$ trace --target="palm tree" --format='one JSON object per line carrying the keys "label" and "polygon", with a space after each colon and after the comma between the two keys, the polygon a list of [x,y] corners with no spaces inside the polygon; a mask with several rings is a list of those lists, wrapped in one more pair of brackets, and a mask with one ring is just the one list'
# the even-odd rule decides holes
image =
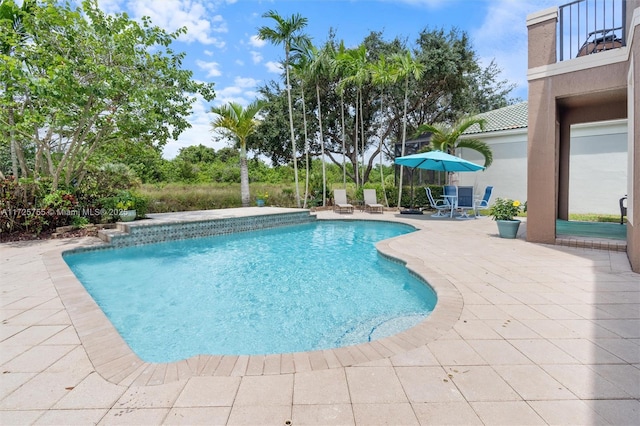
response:
{"label": "palm tree", "polygon": [[[372,82],[376,85],[382,87],[380,103],[382,112],[386,110],[385,105],[385,92],[384,88],[396,83],[399,77],[399,69],[396,63],[386,61],[386,56],[382,55],[378,59],[378,61],[370,65],[370,71]],[[385,200],[385,204],[388,208],[389,205],[385,189],[383,169],[383,157],[384,137],[381,135],[378,149],[380,157],[379,161],[381,181],[382,188]]]}
{"label": "palm tree", "polygon": [[228,137],[236,141],[240,149],[241,192],[242,207],[248,207],[250,203],[250,198],[248,172],[246,147],[247,139],[256,129],[258,123],[255,117],[259,112],[263,108],[264,104],[262,100],[256,100],[243,109],[241,105],[234,102],[218,107],[212,107],[211,112],[218,115],[211,123],[213,129],[220,129]]}
{"label": "palm tree", "polygon": [[342,63],[342,69],[345,73],[346,77],[343,78],[339,85],[339,89],[343,91],[345,86],[351,84],[357,88],[355,106],[355,139],[354,143],[355,153],[355,168],[356,186],[360,186],[360,180],[358,162],[358,125],[360,117],[360,135],[362,142],[362,161],[364,166],[364,154],[365,138],[363,126],[362,111],[362,88],[370,79],[369,67],[367,65],[367,51],[365,45],[363,44],[355,49],[349,49],[338,55],[338,61]]}
{"label": "palm tree", "polygon": [[[407,116],[409,81],[412,75],[417,81],[421,78],[424,71],[424,65],[413,58],[410,51],[406,51],[405,54],[394,56],[394,61],[397,65],[400,78],[404,78],[404,89],[403,124],[402,135],[401,156],[405,155],[406,136]],[[401,203],[403,174],[403,166],[400,166],[400,170],[398,194],[398,202],[397,206],[400,207]]]}
{"label": "palm tree", "polygon": [[473,138],[460,139],[461,135],[472,126],[477,124],[482,131],[487,121],[481,118],[463,117],[457,121],[452,125],[448,125],[444,123],[426,124],[419,126],[415,134],[418,135],[428,132],[432,133],[430,144],[431,149],[438,150],[455,155],[457,148],[467,148],[479,152],[484,158],[484,166],[489,167],[492,163],[493,158],[490,146],[481,140]]}
{"label": "palm tree", "polygon": [[293,75],[299,79],[301,96],[304,140],[305,166],[305,187],[303,208],[307,209],[307,204],[309,192],[310,166],[309,161],[309,154],[310,148],[308,134],[308,129],[306,115],[305,84],[305,80],[309,79],[310,66],[309,57],[305,52],[300,52],[296,57],[296,61],[292,63]]}
{"label": "palm tree", "polygon": [[322,199],[323,207],[326,206],[326,166],[325,157],[324,138],[322,120],[322,115],[320,91],[320,82],[321,78],[330,75],[332,71],[330,63],[332,54],[331,50],[331,46],[328,42],[320,52],[314,47],[311,48],[310,53],[310,73],[315,83],[317,107],[318,108],[317,115],[319,130],[320,147],[321,151],[322,177],[323,185]]}
{"label": "palm tree", "polygon": [[343,82],[346,72],[344,64],[340,57],[346,53],[346,48],[343,41],[341,41],[337,51],[331,46],[327,45],[328,49],[330,73],[333,77],[338,77],[338,90],[340,95],[341,117],[341,129],[342,151],[343,188],[346,188],[346,135],[344,109],[344,97]]}
{"label": "palm tree", "polygon": [[297,154],[294,131],[292,102],[291,97],[291,89],[289,72],[290,58],[291,51],[299,46],[303,46],[309,44],[309,37],[299,34],[302,29],[307,25],[307,19],[298,14],[294,14],[288,19],[284,19],[274,11],[268,11],[262,17],[273,19],[276,23],[275,28],[263,26],[258,29],[258,35],[260,39],[269,41],[276,45],[283,44],[285,49],[285,58],[286,88],[288,100],[290,132],[296,191],[296,200],[298,208],[300,208],[300,195],[298,179],[297,160]]}

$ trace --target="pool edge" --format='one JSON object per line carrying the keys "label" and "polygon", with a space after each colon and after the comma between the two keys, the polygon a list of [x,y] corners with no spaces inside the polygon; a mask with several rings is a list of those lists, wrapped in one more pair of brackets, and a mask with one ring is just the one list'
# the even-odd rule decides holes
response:
{"label": "pool edge", "polygon": [[43,254],[43,259],[52,282],[68,314],[82,345],[97,373],[110,383],[121,385],[158,385],[174,382],[196,376],[239,376],[285,374],[353,366],[383,360],[425,345],[452,329],[462,312],[463,302],[461,294],[451,282],[430,268],[421,260],[393,249],[393,245],[410,233],[379,242],[375,247],[384,255],[402,261],[409,270],[430,285],[436,293],[438,300],[432,313],[422,322],[397,334],[367,343],[317,351],[266,355],[198,355],[181,361],[168,363],[152,363],[141,360],[130,348],[63,259],[63,253],[74,249],[109,245],[97,239],[81,239],[70,247],[60,247]]}

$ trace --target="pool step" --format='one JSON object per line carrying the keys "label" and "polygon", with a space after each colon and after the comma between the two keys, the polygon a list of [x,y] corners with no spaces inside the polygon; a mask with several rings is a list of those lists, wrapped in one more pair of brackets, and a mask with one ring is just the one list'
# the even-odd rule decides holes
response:
{"label": "pool step", "polygon": [[342,324],[333,330],[328,332],[322,341],[318,343],[318,348],[340,347],[368,342],[396,334],[412,327],[424,320],[429,314],[427,311],[422,313],[390,314],[382,315],[357,321],[354,323]]}
{"label": "pool step", "polygon": [[100,239],[114,246],[127,246],[161,242],[165,241],[203,237],[271,228],[282,226],[308,223],[316,220],[316,216],[310,214],[310,210],[281,208],[242,208],[240,209],[225,209],[188,212],[153,214],[148,215],[148,219],[130,222],[119,222],[115,229],[102,230],[98,234]]}

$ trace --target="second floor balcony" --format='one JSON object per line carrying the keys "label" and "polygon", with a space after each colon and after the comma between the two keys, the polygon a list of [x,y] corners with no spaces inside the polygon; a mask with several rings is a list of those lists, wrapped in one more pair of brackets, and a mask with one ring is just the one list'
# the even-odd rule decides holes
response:
{"label": "second floor balcony", "polygon": [[626,44],[626,33],[625,29],[626,17],[626,0],[577,0],[558,7],[558,38],[557,42],[558,62],[622,47]]}

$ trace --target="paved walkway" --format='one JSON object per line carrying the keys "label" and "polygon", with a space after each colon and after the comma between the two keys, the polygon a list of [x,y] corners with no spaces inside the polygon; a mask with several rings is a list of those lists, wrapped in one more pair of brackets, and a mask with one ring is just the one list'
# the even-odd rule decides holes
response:
{"label": "paved walkway", "polygon": [[[441,299],[432,316],[416,328],[389,339],[337,351],[264,357],[195,357],[180,365],[141,365],[125,377],[108,376],[115,356],[109,326],[82,303],[83,295],[67,291],[74,278],[60,261],[60,251],[97,242],[95,238],[0,244],[0,366],[0,424],[250,424],[254,425],[353,424],[561,424],[565,425],[638,424],[640,415],[640,275],[632,273],[625,252],[541,245],[497,238],[495,224],[489,219],[462,221],[390,213],[341,215],[326,210],[317,214],[319,218],[398,220],[416,225],[419,231],[378,244],[381,251],[407,261],[406,265],[433,285]],[[88,338],[87,316],[96,321]]]}

